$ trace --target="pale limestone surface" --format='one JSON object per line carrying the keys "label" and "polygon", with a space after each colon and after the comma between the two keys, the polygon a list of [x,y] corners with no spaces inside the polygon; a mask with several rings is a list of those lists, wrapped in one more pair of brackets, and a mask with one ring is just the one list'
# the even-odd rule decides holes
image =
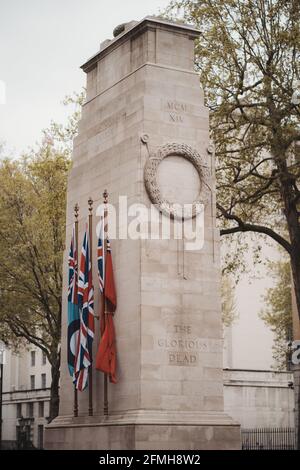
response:
{"label": "pale limestone surface", "polygon": [[[78,134],[74,142],[73,167],[69,177],[67,211],[67,240],[70,239],[74,205],[77,201],[81,207],[79,226],[81,240],[87,213],[87,198],[92,196],[95,207],[102,202],[102,191],[107,188],[111,203],[118,207],[119,195],[127,195],[129,204],[142,203],[150,208],[150,201],[144,186],[144,167],[150,153],[166,143],[184,143],[197,150],[204,158],[212,176],[210,180],[211,198],[205,209],[205,241],[202,251],[183,251],[181,240],[111,240],[118,297],[118,306],[115,318],[118,354],[118,384],[109,386],[109,418],[103,418],[103,378],[101,373],[94,371],[94,417],[87,417],[88,392],[81,393],[79,398],[79,418],[73,418],[73,389],[66,365],[66,314],[63,318],[62,333],[61,401],[60,415],[46,430],[46,447],[51,448],[159,448],[163,449],[240,448],[240,426],[224,414],[223,396],[219,242],[219,234],[215,227],[214,158],[208,151],[209,141],[208,111],[204,104],[198,75],[193,71],[194,40],[200,32],[188,26],[169,23],[147,17],[114,39],[82,67],[87,74],[87,100],[84,106]],[[186,159],[174,156],[167,164],[170,168],[161,175],[164,191],[170,191],[172,179],[175,185],[180,158],[185,179],[181,202],[192,197],[198,183]],[[95,308],[99,309],[96,269],[94,262]],[[66,293],[67,273],[65,269],[64,276],[63,306],[66,313]],[[98,323],[96,323],[95,351],[99,340]],[[145,133],[149,138],[147,145],[140,140]],[[96,236],[93,236],[93,253],[96,253]],[[95,226],[99,219],[94,217]]]}

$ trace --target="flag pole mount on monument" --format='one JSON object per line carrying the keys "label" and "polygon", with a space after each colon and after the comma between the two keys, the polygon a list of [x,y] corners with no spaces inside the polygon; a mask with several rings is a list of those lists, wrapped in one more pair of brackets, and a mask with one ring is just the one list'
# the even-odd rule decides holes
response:
{"label": "flag pole mount on monument", "polygon": [[[108,192],[106,188],[103,193],[104,211],[104,238],[103,242],[104,254],[104,259],[106,263],[107,240],[108,226],[108,215],[107,211],[108,197]],[[108,411],[108,376],[106,372],[104,375],[104,409],[103,407],[104,416],[108,416],[109,412]],[[103,310],[104,314],[103,317],[104,321],[104,325],[103,332],[105,329],[107,312],[106,311],[106,306],[105,293],[103,289]],[[105,285],[104,288],[105,290]]]}
{"label": "flag pole mount on monument", "polygon": [[[92,361],[92,357],[91,359],[91,364],[89,367],[89,401],[88,414],[89,416],[93,416],[93,382]],[[90,262],[92,268],[92,217],[93,205],[93,201],[91,197],[90,196],[88,200],[89,220],[89,239],[90,245],[89,249],[90,253]]]}

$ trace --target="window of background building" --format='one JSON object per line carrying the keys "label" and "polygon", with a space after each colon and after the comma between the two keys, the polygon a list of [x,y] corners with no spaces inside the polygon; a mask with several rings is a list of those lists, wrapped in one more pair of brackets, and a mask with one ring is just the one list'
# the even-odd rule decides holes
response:
{"label": "window of background building", "polygon": [[39,417],[44,417],[44,402],[39,402]]}
{"label": "window of background building", "polygon": [[35,351],[31,351],[31,366],[35,366],[36,353]]}
{"label": "window of background building", "polygon": [[36,376],[32,375],[30,377],[30,385],[31,389],[35,389],[35,377]]}
{"label": "window of background building", "polygon": [[46,365],[47,358],[45,353],[43,351],[42,353],[42,365]]}
{"label": "window of background building", "polygon": [[46,388],[46,374],[42,373],[44,374],[41,374],[41,388],[44,388],[42,389]]}
{"label": "window of background building", "polygon": [[31,402],[27,404],[27,416],[31,418],[34,416],[34,404],[35,403]]}
{"label": "window of background building", "polygon": [[21,403],[17,403],[17,418],[21,418],[22,414],[22,405]]}

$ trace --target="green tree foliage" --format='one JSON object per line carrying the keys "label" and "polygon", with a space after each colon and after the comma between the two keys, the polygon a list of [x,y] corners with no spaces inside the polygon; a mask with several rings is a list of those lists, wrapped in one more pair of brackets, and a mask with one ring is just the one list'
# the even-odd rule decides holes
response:
{"label": "green tree foliage", "polygon": [[269,274],[275,281],[274,287],[268,289],[264,297],[265,307],[260,314],[261,319],[268,325],[274,334],[273,356],[277,369],[284,369],[288,368],[289,364],[288,342],[292,339],[292,307],[291,288],[292,290],[290,263],[286,260],[269,263]]}
{"label": "green tree foliage", "polygon": [[58,400],[58,388],[60,355],[59,351],[61,315],[62,257],[64,242],[66,181],[70,161],[65,156],[52,153],[50,149],[41,149],[38,155],[16,161],[3,161],[0,167],[0,184],[1,188],[0,201],[0,286],[1,291],[0,304],[0,334],[6,342],[16,344],[16,340],[24,340],[35,345],[45,352],[52,368],[52,375],[51,418],[57,414]]}
{"label": "green tree foliage", "polygon": [[[62,306],[61,302],[62,284],[62,260],[65,241],[65,220],[67,177],[71,162],[70,157],[71,146],[70,142],[76,131],[79,114],[77,108],[64,127],[54,123],[45,131],[42,144],[29,154],[15,160],[3,159],[0,164],[0,331],[0,338],[12,346],[33,344],[45,352],[50,363],[52,376],[50,410],[50,420],[58,415],[59,399],[58,389],[59,385],[60,345]],[[81,96],[75,96],[75,104],[80,104]]]}

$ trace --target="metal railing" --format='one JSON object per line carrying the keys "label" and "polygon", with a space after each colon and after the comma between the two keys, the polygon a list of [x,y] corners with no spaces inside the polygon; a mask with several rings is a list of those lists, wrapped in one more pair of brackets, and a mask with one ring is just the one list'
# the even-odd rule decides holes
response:
{"label": "metal railing", "polygon": [[255,428],[251,429],[241,429],[242,439],[242,450],[292,450],[296,449],[296,434],[294,428]]}

